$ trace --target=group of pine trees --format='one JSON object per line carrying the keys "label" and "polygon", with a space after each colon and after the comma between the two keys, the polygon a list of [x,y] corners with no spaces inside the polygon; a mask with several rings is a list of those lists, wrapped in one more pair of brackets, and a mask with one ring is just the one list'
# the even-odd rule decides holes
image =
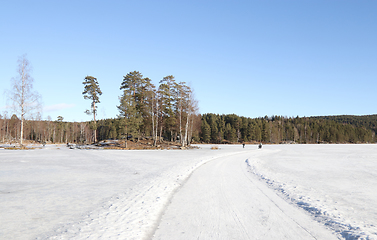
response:
{"label": "group of pine trees", "polygon": [[[261,142],[268,143],[367,143],[376,142],[375,132],[376,128],[371,127],[377,120],[369,116],[360,117],[360,119],[366,119],[363,124],[356,125],[331,118],[319,117],[308,117],[298,118],[277,116],[258,118],[252,118],[240,117],[234,114],[227,115],[209,114],[202,115],[201,138],[202,142],[211,143]],[[367,121],[370,119],[373,123]]]}
{"label": "group of pine trees", "polygon": [[136,70],[125,75],[120,87],[123,92],[120,98],[120,104],[117,106],[119,111],[120,124],[119,130],[117,134],[126,138],[130,136],[137,139],[140,137],[152,137],[155,146],[158,141],[165,139],[171,141],[179,141],[182,146],[189,145],[194,134],[199,132],[198,121],[198,112],[197,101],[194,99],[192,89],[184,82],[177,82],[174,76],[170,75],[163,78],[159,83],[158,88],[153,84],[149,78],[144,78],[142,74]]}

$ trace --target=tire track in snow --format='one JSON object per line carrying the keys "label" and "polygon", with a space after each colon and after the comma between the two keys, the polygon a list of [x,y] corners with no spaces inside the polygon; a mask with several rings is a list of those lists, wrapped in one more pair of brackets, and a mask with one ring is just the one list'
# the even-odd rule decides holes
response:
{"label": "tire track in snow", "polygon": [[[185,185],[176,193],[166,211],[154,235],[154,239],[337,239],[333,234],[315,222],[306,215],[287,203],[266,186],[257,180],[251,182],[245,172],[247,171],[242,154],[222,157],[203,165],[195,171]],[[205,222],[199,226],[198,222]]]}
{"label": "tire track in snow", "polygon": [[[312,216],[315,221],[331,229],[336,234],[338,239],[345,239],[349,240],[362,239],[375,239],[372,237],[367,235],[365,232],[361,231],[359,227],[355,227],[350,224],[343,223],[341,220],[341,216],[340,214],[336,216],[327,213],[326,206],[321,204],[315,205],[317,201],[307,201],[311,199],[308,197],[302,197],[301,193],[294,191],[288,187],[285,183],[282,183],[277,180],[265,175],[265,173],[258,172],[254,165],[250,164],[249,160],[246,158],[246,164],[251,173],[255,176],[261,181],[268,185],[269,188],[274,190],[280,195],[288,202],[293,205],[304,210]],[[348,155],[343,158],[346,159],[350,158],[350,155]],[[327,201],[331,201],[331,199],[327,199]],[[293,188],[295,191],[296,187]]]}
{"label": "tire track in snow", "polygon": [[[47,233],[36,238],[37,239],[135,239],[149,239],[152,235],[156,228],[163,211],[174,194],[185,182],[198,167],[208,162],[218,158],[220,156],[212,156],[200,159],[196,163],[183,166],[177,166],[164,172],[158,177],[151,180],[147,183],[143,183],[130,190],[126,193],[120,194],[109,199],[96,209],[89,213],[80,220],[63,224],[51,232]],[[226,152],[220,155],[224,156],[237,154],[240,152]]]}
{"label": "tire track in snow", "polygon": [[[317,237],[310,232],[307,228],[302,225],[294,218],[289,214],[288,214],[278,205],[274,199],[269,196],[271,196],[270,194],[266,194],[266,192],[259,187],[250,176],[245,173],[247,172],[244,172],[244,173],[246,177],[265,197],[269,199],[269,201],[275,205],[283,214],[289,218],[296,224],[305,231],[311,236],[314,238],[312,239],[317,239]],[[245,162],[248,164],[248,158]]]}
{"label": "tire track in snow", "polygon": [[226,189],[225,191],[224,183],[227,182],[225,179],[224,175],[221,175],[221,179],[220,190],[222,198],[224,199],[226,203],[226,207],[227,207],[229,212],[231,212],[232,217],[234,221],[239,227],[242,232],[242,235],[244,235],[248,238],[246,239],[251,239],[247,231],[245,226],[240,219],[237,213],[236,214],[236,209],[232,207],[228,198],[226,194]]}

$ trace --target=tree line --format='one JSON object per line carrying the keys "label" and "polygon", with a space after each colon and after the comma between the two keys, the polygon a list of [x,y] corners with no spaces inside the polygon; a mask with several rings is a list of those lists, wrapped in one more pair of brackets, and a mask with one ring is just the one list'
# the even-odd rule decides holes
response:
{"label": "tree line", "polygon": [[209,113],[202,115],[202,121],[200,138],[203,142],[210,143],[230,143],[253,142],[276,143],[366,143],[377,142],[375,131],[370,126],[376,123],[374,118],[367,116],[361,117],[366,124],[358,125],[318,117],[289,117],[277,116],[254,118],[241,117],[234,114],[222,115]]}
{"label": "tree line", "polygon": [[[56,121],[48,120],[41,120],[40,116],[33,119],[24,120],[23,135],[23,140],[33,141],[43,143],[43,142],[58,143],[76,142],[79,143],[89,143],[93,137],[89,122],[67,122],[63,121],[63,117],[59,116]],[[15,114],[9,117],[7,111],[0,115],[0,142],[14,143],[18,142],[21,137],[21,119]]]}
{"label": "tree line", "polygon": [[363,127],[369,129],[370,129],[376,133],[377,131],[377,115],[366,115],[362,116],[348,115],[340,115],[336,116],[321,116],[315,117],[313,118],[320,119],[333,120],[333,121],[344,124],[349,124],[353,125],[357,127]]}
{"label": "tree line", "polygon": [[[376,134],[373,127],[376,122],[376,115],[362,116],[350,116],[308,117],[299,118],[276,116],[269,117],[251,118],[241,117],[234,114],[222,115],[209,113],[201,116],[199,114],[192,116],[194,124],[190,138],[196,142],[213,143],[231,143],[254,142],[277,143],[373,143],[377,141]],[[93,142],[94,138],[94,121],[82,122],[68,122],[64,121],[63,117],[59,116],[55,121],[49,120],[40,120],[41,117],[29,120],[25,120],[24,129],[24,139],[40,142],[62,143],[73,142],[85,144]],[[124,119],[121,118],[99,119],[96,124],[96,130],[98,141],[109,139],[125,139]],[[0,141],[5,142],[16,142],[20,137],[20,119],[14,114],[9,117],[5,111],[0,117]],[[179,141],[179,123],[176,127],[171,140],[171,131],[163,131],[161,137],[163,141]],[[151,124],[144,124],[140,131],[139,138],[147,138],[152,139],[153,127]],[[339,120],[339,119],[358,119],[358,125]],[[150,121],[142,119],[147,123]],[[332,119],[337,118],[337,121]]]}
{"label": "tree line", "polygon": [[282,143],[292,142],[299,143],[355,143],[376,142],[377,120],[377,115],[359,116],[334,116],[308,117],[298,118],[277,116],[254,118],[241,117],[234,114],[222,115],[208,113],[201,116],[198,112],[198,101],[194,98],[192,89],[184,82],[177,82],[174,76],[169,75],[160,80],[158,86],[153,85],[151,80],[137,71],[130,72],[124,76],[119,88],[122,92],[117,107],[119,111],[118,118],[97,120],[96,115],[101,93],[98,80],[92,76],[85,76],[83,98],[90,100],[90,109],[84,112],[93,115],[93,120],[88,122],[63,122],[64,118],[60,116],[53,122],[50,118],[46,121],[41,120],[39,99],[40,95],[33,90],[33,79],[30,75],[30,65],[25,55],[18,60],[17,76],[12,79],[12,90],[7,93],[8,97],[12,102],[14,113],[10,117],[6,111],[0,117],[0,142],[14,142],[18,140],[22,146],[23,139],[44,142],[66,142],[91,143],[107,139],[124,139],[126,143],[129,138],[137,141],[141,138],[148,138],[153,140],[153,145],[163,141],[172,141],[179,142],[182,146],[189,145],[193,140],[208,143],[226,143],[249,142]]}
{"label": "tree line", "polygon": [[130,72],[124,76],[119,88],[122,92],[117,107],[120,114],[114,119],[96,120],[98,106],[102,93],[97,78],[88,75],[83,80],[84,90],[82,94],[84,98],[90,100],[90,108],[84,112],[93,116],[93,120],[89,122],[73,123],[63,121],[63,117],[59,116],[57,120],[42,121],[40,115],[40,104],[35,104],[40,96],[33,89],[33,80],[30,75],[30,65],[25,55],[19,58],[18,76],[12,79],[12,90],[8,92],[8,97],[12,104],[15,114],[9,117],[7,111],[0,115],[0,141],[13,142],[17,141],[22,145],[24,139],[45,142],[66,142],[91,143],[110,138],[117,139],[124,139],[127,147],[127,140],[131,139],[137,141],[141,138],[149,138],[153,140],[153,145],[163,141],[177,141],[183,146],[189,145],[193,139],[199,139],[200,123],[200,116],[198,112],[198,104],[193,94],[193,90],[184,82],[177,82],[174,76],[169,75],[161,79],[157,88],[150,80],[137,71]]}

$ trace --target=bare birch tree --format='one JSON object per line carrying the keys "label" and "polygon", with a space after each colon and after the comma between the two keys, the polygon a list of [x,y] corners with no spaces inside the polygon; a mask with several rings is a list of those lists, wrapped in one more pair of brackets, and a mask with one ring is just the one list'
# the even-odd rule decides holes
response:
{"label": "bare birch tree", "polygon": [[18,61],[17,76],[11,80],[11,84],[12,88],[8,95],[9,100],[12,102],[12,106],[16,114],[20,115],[20,144],[23,145],[23,133],[24,121],[26,117],[32,116],[36,112],[41,109],[40,96],[37,92],[33,90],[33,79],[30,75],[31,70],[31,66],[25,55],[19,57]]}
{"label": "bare birch tree", "polygon": [[157,97],[158,97],[157,91],[154,85],[150,83],[146,86],[147,105],[149,106],[149,114],[151,118],[152,128],[152,132],[153,146],[155,146],[157,145],[158,125],[158,107],[159,109],[158,101]]}

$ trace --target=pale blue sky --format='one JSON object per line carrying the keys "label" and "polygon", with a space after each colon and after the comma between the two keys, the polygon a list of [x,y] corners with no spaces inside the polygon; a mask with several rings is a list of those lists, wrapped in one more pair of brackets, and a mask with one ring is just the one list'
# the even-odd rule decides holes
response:
{"label": "pale blue sky", "polygon": [[[250,117],[278,115],[289,116],[311,116],[348,114],[357,115],[376,114],[377,64],[377,1],[318,0],[198,1],[34,1],[1,0],[0,8],[0,94],[10,87],[10,78],[15,77],[18,57],[26,53],[33,67],[32,76],[35,80],[34,87],[42,96],[44,107],[43,117],[51,116],[54,121],[60,114],[66,121],[79,121],[92,119],[83,112],[91,105],[82,95],[84,77],[89,74],[97,78],[103,93],[98,113],[100,118],[113,118],[117,116],[118,96],[122,95],[119,89],[124,75],[135,70],[152,79],[155,84],[165,76],[174,75],[177,81],[187,81],[195,91],[201,113],[235,114]],[[5,111],[11,112],[3,95],[0,100],[0,115]]]}

